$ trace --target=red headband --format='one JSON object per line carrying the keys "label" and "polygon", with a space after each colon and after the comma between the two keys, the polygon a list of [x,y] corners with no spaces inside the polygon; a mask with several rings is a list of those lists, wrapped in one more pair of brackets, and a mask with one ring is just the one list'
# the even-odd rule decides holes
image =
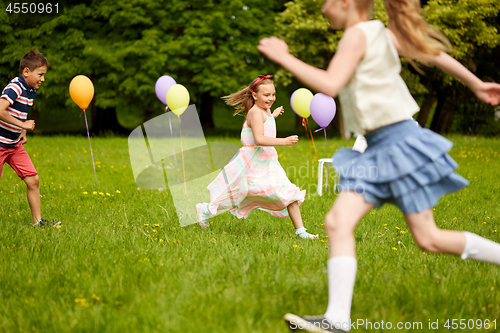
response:
{"label": "red headband", "polygon": [[266,79],[270,79],[274,76],[272,75],[268,75],[262,76],[264,75],[258,75],[258,78],[252,86],[251,92],[252,91],[254,91],[254,89],[258,83],[259,84],[262,81]]}

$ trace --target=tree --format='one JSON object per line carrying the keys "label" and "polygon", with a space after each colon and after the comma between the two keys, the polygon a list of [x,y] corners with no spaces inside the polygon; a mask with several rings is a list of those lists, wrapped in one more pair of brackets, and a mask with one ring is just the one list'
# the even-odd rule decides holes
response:
{"label": "tree", "polygon": [[[0,71],[10,67],[32,47],[39,47],[51,63],[50,77],[37,102],[40,109],[74,107],[68,93],[69,82],[76,75],[85,74],[93,81],[95,88],[95,97],[91,107],[93,133],[109,130],[125,132],[117,120],[116,114],[136,115],[138,122],[131,127],[164,111],[154,92],[155,81],[162,75],[169,75],[188,88],[193,102],[201,106],[201,117],[205,125],[213,127],[212,112],[214,98],[229,94],[261,73],[270,71],[275,67],[256,51],[259,38],[272,34],[275,12],[283,7],[283,0],[268,1],[264,0],[226,0],[204,1],[172,0],[164,3],[152,0],[102,0],[69,1],[64,13],[49,21],[30,24],[24,22],[26,29],[16,30],[12,36],[20,43],[11,43],[0,51]],[[1,23],[0,31],[12,31],[13,25]]]}

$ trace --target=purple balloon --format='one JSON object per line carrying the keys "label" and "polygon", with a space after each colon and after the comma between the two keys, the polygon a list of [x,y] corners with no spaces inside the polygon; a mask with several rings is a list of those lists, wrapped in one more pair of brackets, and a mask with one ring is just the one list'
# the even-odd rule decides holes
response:
{"label": "purple balloon", "polygon": [[292,108],[292,109],[299,117],[303,118],[302,115],[299,114],[294,108],[293,104],[292,100],[293,102],[293,97],[295,93],[297,90],[293,92],[290,99],[290,104]]}
{"label": "purple balloon", "polygon": [[336,105],[334,100],[332,97],[325,95],[321,93],[317,93],[313,98],[310,105],[310,109],[311,115],[315,122],[322,128],[327,127],[333,119],[336,113]]}
{"label": "purple balloon", "polygon": [[158,98],[163,104],[167,105],[166,99],[166,95],[169,88],[176,84],[176,81],[171,77],[166,75],[162,75],[156,82],[155,87],[155,91]]}

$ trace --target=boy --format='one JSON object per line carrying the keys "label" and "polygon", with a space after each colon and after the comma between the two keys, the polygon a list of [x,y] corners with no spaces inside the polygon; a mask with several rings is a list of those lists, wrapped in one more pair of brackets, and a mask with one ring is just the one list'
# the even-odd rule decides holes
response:
{"label": "boy", "polygon": [[23,57],[20,62],[20,67],[21,75],[13,79],[3,90],[0,96],[0,178],[4,163],[8,163],[13,168],[17,174],[27,184],[27,196],[32,216],[33,226],[42,226],[50,224],[54,226],[61,224],[61,222],[56,222],[50,223],[41,217],[39,186],[39,176],[28,154],[23,146],[27,142],[26,135],[26,130],[33,130],[35,126],[34,120],[27,120],[28,112],[32,106],[36,95],[36,89],[40,87],[41,83],[45,81],[44,76],[48,69],[49,64],[46,58],[36,49],[33,49]]}

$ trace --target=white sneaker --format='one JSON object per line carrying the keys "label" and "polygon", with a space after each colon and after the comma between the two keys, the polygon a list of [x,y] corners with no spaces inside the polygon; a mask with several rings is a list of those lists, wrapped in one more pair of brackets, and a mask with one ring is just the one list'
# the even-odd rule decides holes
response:
{"label": "white sneaker", "polygon": [[210,226],[209,221],[208,219],[203,219],[203,205],[202,203],[198,203],[195,207],[198,221],[198,223],[202,229],[206,229]]}
{"label": "white sneaker", "polygon": [[319,238],[319,235],[314,235],[307,232],[306,231],[307,229],[303,227],[301,228],[296,230],[296,235],[303,239],[312,239]]}

